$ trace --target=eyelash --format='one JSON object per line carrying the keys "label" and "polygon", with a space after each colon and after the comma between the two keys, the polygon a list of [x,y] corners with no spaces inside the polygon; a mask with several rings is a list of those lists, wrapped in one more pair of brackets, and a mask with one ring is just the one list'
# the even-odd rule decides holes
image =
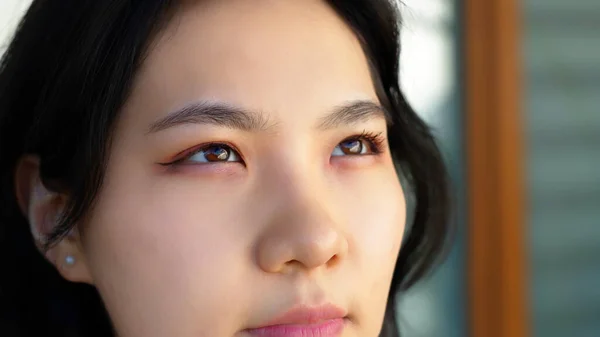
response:
{"label": "eyelash", "polygon": [[[345,142],[359,140],[367,142],[372,153],[360,155],[348,155],[351,156],[364,156],[381,154],[384,150],[385,137],[384,139],[381,132],[377,133],[364,131],[360,134],[346,138],[337,144],[338,145]],[[234,151],[240,158],[242,163],[244,163],[243,157],[238,149],[231,144],[224,142],[209,142],[211,143],[206,143],[182,152],[176,155],[176,159],[166,163],[159,163],[163,166],[174,166],[180,164],[191,157],[200,152],[214,146],[220,146],[227,147]]]}

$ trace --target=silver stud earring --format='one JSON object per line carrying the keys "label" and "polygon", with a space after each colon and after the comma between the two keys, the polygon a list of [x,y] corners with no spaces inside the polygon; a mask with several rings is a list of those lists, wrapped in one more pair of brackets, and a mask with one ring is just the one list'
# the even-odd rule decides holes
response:
{"label": "silver stud earring", "polygon": [[75,258],[73,256],[69,255],[65,257],[65,261],[66,265],[71,266],[75,264]]}

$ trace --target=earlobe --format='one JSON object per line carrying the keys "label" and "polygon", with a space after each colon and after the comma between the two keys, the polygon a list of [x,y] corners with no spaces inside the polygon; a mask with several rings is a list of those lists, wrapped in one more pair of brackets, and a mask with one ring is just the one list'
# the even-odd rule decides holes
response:
{"label": "earlobe", "polygon": [[46,259],[53,264],[65,279],[75,282],[93,283],[92,281],[81,246],[81,239],[77,229],[71,230],[69,234],[46,250],[47,239],[58,224],[67,201],[67,196],[48,190],[41,181],[39,173],[39,157],[27,155],[21,158],[17,166],[15,174],[15,192],[20,209],[28,221],[33,238],[36,246]]}
{"label": "earlobe", "polygon": [[73,230],[55,246],[49,250],[53,251],[49,257],[47,254],[47,258],[52,257],[51,261],[55,266],[63,277],[64,278],[72,282],[93,284],[93,280],[90,273],[86,259],[80,244],[81,240],[77,230]]}

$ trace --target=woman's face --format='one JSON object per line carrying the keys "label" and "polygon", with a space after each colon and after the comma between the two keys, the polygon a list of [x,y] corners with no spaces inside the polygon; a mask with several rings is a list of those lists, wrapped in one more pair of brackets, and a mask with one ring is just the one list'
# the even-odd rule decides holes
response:
{"label": "woman's face", "polygon": [[118,334],[123,337],[187,336],[376,336],[380,330],[391,280],[404,229],[405,207],[403,194],[387,144],[386,122],[372,82],[367,61],[356,36],[323,1],[198,1],[181,9],[152,44],[116,128],[105,182],[97,204],[87,221],[81,243],[90,277],[106,304]]}

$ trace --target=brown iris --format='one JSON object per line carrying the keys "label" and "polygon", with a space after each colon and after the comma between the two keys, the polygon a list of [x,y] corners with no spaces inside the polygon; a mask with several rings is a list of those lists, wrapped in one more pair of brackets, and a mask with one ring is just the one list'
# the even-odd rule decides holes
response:
{"label": "brown iris", "polygon": [[356,140],[350,140],[340,143],[340,148],[344,154],[348,155],[352,155],[361,154],[363,150],[364,146],[362,141],[360,140],[354,139]]}
{"label": "brown iris", "polygon": [[213,146],[209,147],[202,151],[206,160],[209,162],[213,162],[226,161],[230,158],[232,150],[222,146],[214,145],[216,146]]}

